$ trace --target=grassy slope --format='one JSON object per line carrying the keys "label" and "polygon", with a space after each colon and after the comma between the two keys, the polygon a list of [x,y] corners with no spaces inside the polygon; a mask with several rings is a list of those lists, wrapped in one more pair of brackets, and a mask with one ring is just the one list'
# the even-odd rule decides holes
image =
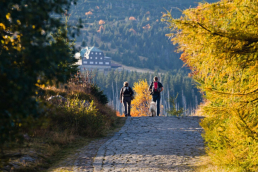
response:
{"label": "grassy slope", "polygon": [[[92,89],[89,93],[89,88],[78,85],[69,84],[67,89],[59,89],[53,88],[47,89],[43,89],[42,92],[44,96],[38,99],[44,102],[44,107],[45,111],[43,111],[38,120],[36,120],[32,127],[27,128],[23,127],[23,133],[27,133],[23,145],[16,142],[6,144],[4,151],[4,155],[0,155],[0,171],[2,171],[2,165],[6,171],[14,170],[21,172],[39,171],[48,169],[51,166],[57,163],[79,148],[87,144],[94,139],[112,134],[124,124],[125,119],[116,117],[116,111],[115,111],[106,105],[105,106],[99,98],[104,99],[101,95],[102,93],[98,90],[91,91],[96,87],[89,87]],[[61,104],[60,99],[54,99],[50,103],[43,101],[52,95],[61,95],[67,99],[67,102]],[[79,104],[82,100],[89,101],[94,101],[85,107]],[[34,160],[25,160],[26,157]]]}

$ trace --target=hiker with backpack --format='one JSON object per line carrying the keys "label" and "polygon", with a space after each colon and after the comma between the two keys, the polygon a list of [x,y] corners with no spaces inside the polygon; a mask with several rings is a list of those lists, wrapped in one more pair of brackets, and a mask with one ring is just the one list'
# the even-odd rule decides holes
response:
{"label": "hiker with backpack", "polygon": [[130,116],[131,101],[133,97],[132,97],[134,93],[131,87],[129,87],[129,83],[127,81],[123,83],[125,84],[124,85],[121,89],[120,94],[120,100],[122,104],[123,102],[124,110],[125,117],[130,117],[131,115]]}
{"label": "hiker with backpack", "polygon": [[152,83],[151,83],[149,87],[149,92],[150,90],[152,96],[152,100],[154,103],[155,101],[157,105],[157,109],[156,113],[158,117],[160,113],[160,92],[164,91],[163,90],[163,85],[158,81],[158,77],[156,76],[155,76]]}

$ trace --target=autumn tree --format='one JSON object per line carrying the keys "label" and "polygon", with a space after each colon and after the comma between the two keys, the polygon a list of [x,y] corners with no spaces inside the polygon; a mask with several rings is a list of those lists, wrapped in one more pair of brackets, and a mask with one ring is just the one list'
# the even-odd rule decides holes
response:
{"label": "autumn tree", "polygon": [[132,102],[131,116],[148,116],[149,110],[149,105],[151,100],[151,96],[149,91],[148,90],[148,84],[146,80],[139,80],[139,81],[134,83],[133,89],[135,93],[135,97],[133,101]]}
{"label": "autumn tree", "polygon": [[191,75],[199,84],[199,88],[204,92],[207,102],[202,109],[206,117],[201,124],[205,131],[204,137],[208,147],[208,153],[211,157],[214,163],[232,168],[237,171],[258,171],[258,120],[257,116],[258,104],[258,7],[258,1],[248,0],[244,1],[240,0],[223,0],[214,4],[200,3],[197,8],[193,8],[183,11],[183,16],[178,19],[174,19],[169,12],[163,16],[168,23],[172,32],[168,35],[174,43],[179,45],[178,51],[182,52],[181,58],[191,70]]}

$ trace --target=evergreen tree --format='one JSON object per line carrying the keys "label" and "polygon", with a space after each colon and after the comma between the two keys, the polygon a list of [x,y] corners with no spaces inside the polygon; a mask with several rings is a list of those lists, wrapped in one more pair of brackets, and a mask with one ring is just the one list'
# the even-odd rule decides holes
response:
{"label": "evergreen tree", "polygon": [[58,16],[66,14],[65,9],[69,10],[71,3],[76,1],[70,0],[56,1],[54,4],[47,1],[38,1],[37,3],[29,0],[18,1],[14,0],[0,1],[1,14],[0,15],[0,68],[0,83],[1,81],[0,98],[0,149],[6,141],[17,141],[21,138],[21,128],[25,125],[32,127],[42,110],[40,103],[36,99],[40,92],[40,87],[44,87],[48,83],[53,80],[57,82],[66,82],[69,78],[71,73],[73,73],[76,66],[72,65],[77,61],[73,56],[74,52],[69,39],[77,32],[71,33],[73,31],[69,25],[63,24]]}
{"label": "evergreen tree", "polygon": [[93,44],[94,46],[94,44],[93,40],[94,42],[93,37],[92,35],[90,42],[91,47]]}
{"label": "evergreen tree", "polygon": [[87,45],[88,44],[84,41],[86,40],[83,40],[81,45],[82,47],[86,47]]}

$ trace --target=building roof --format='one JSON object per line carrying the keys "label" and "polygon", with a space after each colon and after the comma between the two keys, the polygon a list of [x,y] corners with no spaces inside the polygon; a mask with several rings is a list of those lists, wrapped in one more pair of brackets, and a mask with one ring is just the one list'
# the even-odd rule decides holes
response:
{"label": "building roof", "polygon": [[95,47],[89,47],[89,51],[99,52],[103,52],[101,50]]}
{"label": "building roof", "polygon": [[96,52],[103,52],[101,50],[95,47],[86,47],[82,49],[81,49],[80,53],[81,57],[84,57],[84,55],[86,52],[89,56],[89,54],[91,51]]}

